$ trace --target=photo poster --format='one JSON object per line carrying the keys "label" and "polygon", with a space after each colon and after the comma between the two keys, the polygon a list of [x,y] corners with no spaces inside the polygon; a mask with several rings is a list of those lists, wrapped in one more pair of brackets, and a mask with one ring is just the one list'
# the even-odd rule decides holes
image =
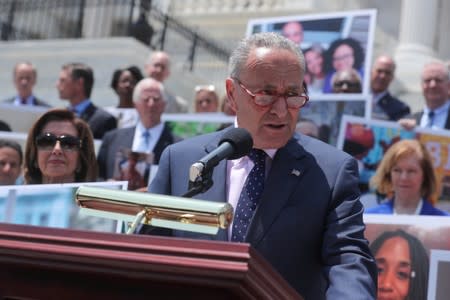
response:
{"label": "photo poster", "polygon": [[450,250],[431,250],[430,257],[430,270],[429,277],[428,294],[427,299],[446,300],[448,299],[448,295],[450,295],[450,286],[448,283],[448,278],[450,278]]}
{"label": "photo poster", "polygon": [[153,153],[135,152],[128,148],[124,148],[117,152],[115,160],[115,164],[113,176],[114,180],[124,181],[122,180],[128,181],[128,190],[136,190],[147,187],[154,176],[157,169],[153,168],[154,155]]}
{"label": "photo poster", "polygon": [[368,120],[368,119],[344,115],[341,122],[338,139],[337,147],[353,156],[357,159],[360,173],[360,183],[363,185],[368,184],[370,179],[374,175],[378,165],[388,148],[394,143],[402,139],[416,139],[425,145],[432,158],[438,183],[439,195],[439,199],[444,201],[436,205],[449,212],[450,204],[450,158],[449,154],[450,144],[450,131],[415,127],[414,131],[405,130],[400,125],[395,122],[378,120]]}
{"label": "photo poster", "polygon": [[86,182],[82,183],[48,184],[20,185],[0,186],[0,222],[37,226],[74,229],[116,233],[121,232],[123,222],[104,218],[89,216],[79,213],[79,208],[75,201],[74,196],[76,191],[79,186],[95,186],[106,188],[121,190],[127,190],[127,181],[109,181],[107,182]]}
{"label": "photo poster", "polygon": [[[428,261],[412,261],[411,277],[414,277],[414,281],[410,278],[412,284],[422,280],[423,285],[428,287],[428,292],[422,290],[421,293],[428,293],[428,299],[448,299],[449,293],[445,294],[446,298],[438,297],[430,297],[430,295],[437,295],[443,290],[448,290],[448,276],[442,278],[442,274],[449,274],[450,256],[447,254],[445,266],[441,264],[442,268],[446,267],[446,273],[444,269],[438,272],[437,268],[437,264],[432,262],[437,259],[433,257],[433,252],[437,251],[449,253],[450,247],[450,218],[443,216],[420,216],[364,214],[364,222],[366,226],[365,236],[368,240],[372,250],[372,252],[379,265],[384,260],[384,256],[389,254],[398,253],[386,245],[388,254],[382,254],[381,247],[375,254],[373,250],[374,242],[378,237],[382,242],[387,240],[379,237],[386,232],[395,232],[399,230],[406,232],[407,236],[413,236],[425,249]],[[428,279],[422,275],[419,269],[423,269],[428,275]],[[379,281],[378,288],[380,289],[383,283]],[[385,258],[388,259],[395,260],[395,256]],[[378,269],[386,267],[385,265],[380,265]],[[421,266],[415,270],[413,266]],[[420,299],[416,296],[411,299]],[[428,268],[425,267],[428,263]],[[379,298],[382,295],[378,294]]]}
{"label": "photo poster", "polygon": [[[298,15],[253,19],[248,22],[246,35],[249,36],[254,33],[271,31],[283,34],[283,26],[299,21],[303,29],[303,37],[300,46],[305,56],[306,67],[305,80],[308,86],[308,93],[311,100],[300,110],[300,117],[314,121],[318,125],[320,140],[336,146],[340,118],[344,113],[362,117],[371,115],[370,94],[370,71],[376,21],[376,10],[371,9],[308,15]],[[331,79],[336,70],[351,67],[357,70],[362,79],[362,92],[358,94],[333,94],[331,90]],[[342,54],[334,49],[346,47],[337,47],[341,42],[345,44],[350,38],[352,46],[355,50]]]}
{"label": "photo poster", "polygon": [[162,121],[167,122],[173,134],[180,139],[184,139],[198,135],[217,131],[232,125],[234,124],[234,116],[226,115],[222,113],[188,113],[184,114],[162,114]]}

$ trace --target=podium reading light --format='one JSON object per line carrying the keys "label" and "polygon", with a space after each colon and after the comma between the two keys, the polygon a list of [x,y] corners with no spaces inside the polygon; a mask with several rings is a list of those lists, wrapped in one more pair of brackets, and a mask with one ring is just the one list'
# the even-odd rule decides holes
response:
{"label": "podium reading light", "polygon": [[227,203],[200,200],[155,194],[129,191],[116,190],[87,186],[80,186],[75,193],[75,201],[80,208],[80,212],[88,215],[119,220],[132,223],[127,233],[133,233],[138,224],[146,224],[158,227],[197,232],[209,234],[216,234],[220,228],[225,229],[230,225],[233,217],[233,209],[231,205]]}

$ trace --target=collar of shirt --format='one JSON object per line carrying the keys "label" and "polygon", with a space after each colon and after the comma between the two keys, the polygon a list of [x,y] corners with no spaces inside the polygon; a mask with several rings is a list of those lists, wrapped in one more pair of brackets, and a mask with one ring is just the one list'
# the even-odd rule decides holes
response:
{"label": "collar of shirt", "polygon": [[[423,205],[423,201],[425,200],[421,199],[421,202],[420,200],[413,215],[420,215],[420,213],[422,209]],[[393,213],[394,215],[398,215],[398,214],[395,209],[395,204],[393,208]]]}
{"label": "collar of shirt", "polygon": [[[25,105],[34,105],[34,97],[35,96],[31,95],[27,97],[25,103],[26,101]],[[14,102],[15,105],[23,105],[22,100],[23,99],[18,96],[16,96]]]}
{"label": "collar of shirt", "polygon": [[[445,123],[447,118],[447,114],[450,107],[450,101],[445,101],[447,102],[443,105],[433,110],[434,114],[433,120],[433,124],[432,128],[438,129],[441,128],[441,129],[445,128]],[[429,123],[429,119],[428,114],[432,110],[425,106],[423,115],[421,119],[420,126],[422,127],[426,127]]]}
{"label": "collar of shirt", "polygon": [[378,103],[382,97],[383,98],[388,92],[387,90],[379,93],[373,93],[372,96],[372,104],[378,104]]}
{"label": "collar of shirt", "polygon": [[81,116],[88,106],[91,104],[91,100],[90,99],[86,99],[74,106],[70,106],[69,110],[74,111],[77,116]]}
{"label": "collar of shirt", "polygon": [[132,151],[138,151],[141,144],[142,144],[143,134],[147,130],[150,134],[149,146],[146,152],[150,153],[152,151],[160,137],[164,128],[164,124],[160,123],[153,127],[146,129],[142,123],[143,122],[138,122],[136,126],[135,133],[133,138]]}

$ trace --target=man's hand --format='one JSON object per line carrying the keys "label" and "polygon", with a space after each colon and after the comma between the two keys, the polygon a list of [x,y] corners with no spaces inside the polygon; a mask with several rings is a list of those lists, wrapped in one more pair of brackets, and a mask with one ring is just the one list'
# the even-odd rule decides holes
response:
{"label": "man's hand", "polygon": [[412,119],[405,118],[398,120],[398,124],[404,128],[404,129],[412,131],[415,127],[417,124],[415,119]]}

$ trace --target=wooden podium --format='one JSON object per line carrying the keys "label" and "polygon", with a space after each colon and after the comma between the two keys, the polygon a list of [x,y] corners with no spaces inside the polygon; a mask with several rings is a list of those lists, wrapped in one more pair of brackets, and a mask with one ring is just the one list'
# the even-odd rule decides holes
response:
{"label": "wooden podium", "polygon": [[140,299],[302,299],[266,261],[248,244],[242,244],[147,236],[114,234],[8,224],[0,224],[0,299]]}

